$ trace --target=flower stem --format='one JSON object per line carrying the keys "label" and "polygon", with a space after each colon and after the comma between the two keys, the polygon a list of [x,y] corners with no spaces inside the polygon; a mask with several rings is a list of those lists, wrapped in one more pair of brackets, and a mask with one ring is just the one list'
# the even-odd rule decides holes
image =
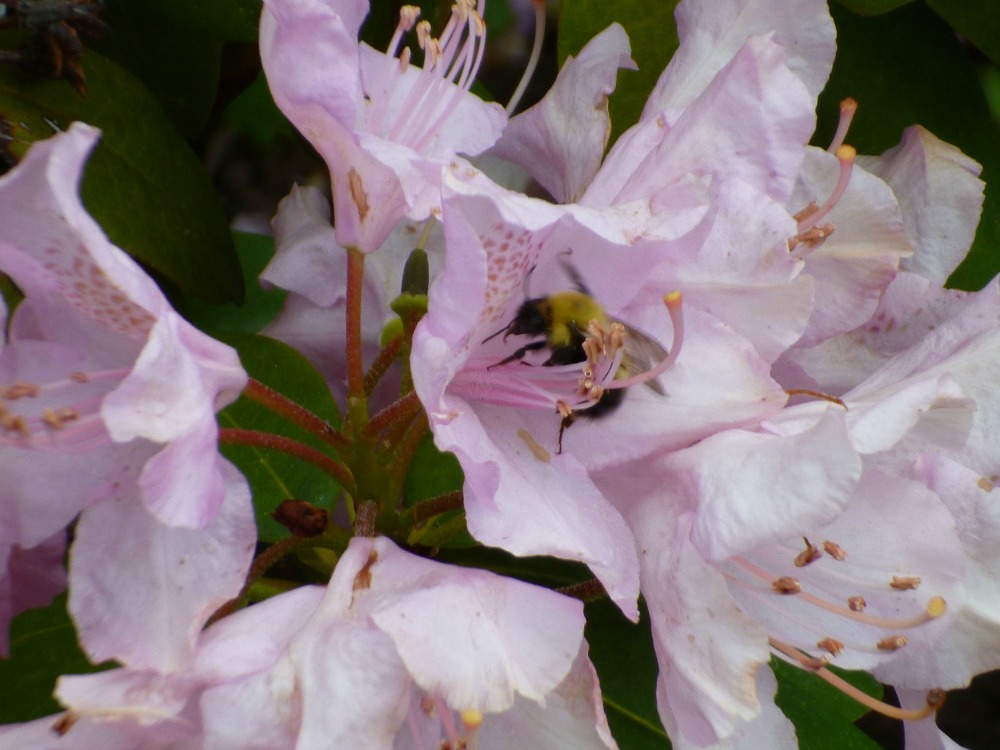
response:
{"label": "flower stem", "polygon": [[410,392],[372,417],[368,424],[368,433],[374,435],[392,427],[400,422],[409,421],[420,411],[421,403],[414,392]]}
{"label": "flower stem", "polygon": [[364,267],[365,254],[353,247],[348,247],[348,271],[346,293],[346,355],[348,386],[348,397],[363,399],[365,395],[362,356],[361,316]]}
{"label": "flower stem", "polygon": [[219,436],[220,443],[238,444],[265,448],[282,452],[298,457],[315,465],[337,480],[350,494],[356,492],[356,485],[354,477],[348,468],[324,453],[293,439],[264,432],[235,428],[221,428]]}
{"label": "flower stem", "polygon": [[330,424],[299,404],[255,379],[251,378],[243,393],[248,398],[266,407],[336,448],[343,449],[349,445],[347,439]]}
{"label": "flower stem", "polygon": [[398,336],[385,345],[367,371],[364,376],[364,388],[365,394],[370,396],[377,384],[385,374],[399,353],[403,342],[402,337]]}
{"label": "flower stem", "polygon": [[461,510],[464,506],[464,493],[460,490],[418,502],[412,508],[413,525],[418,528],[432,518],[442,513],[454,510]]}

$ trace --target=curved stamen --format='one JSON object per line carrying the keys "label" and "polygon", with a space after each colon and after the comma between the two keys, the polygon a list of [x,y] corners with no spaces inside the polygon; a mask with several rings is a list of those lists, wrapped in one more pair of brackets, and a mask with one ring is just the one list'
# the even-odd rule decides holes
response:
{"label": "curved stamen", "polygon": [[677,360],[683,341],[683,329],[682,296],[679,291],[674,291],[664,296],[663,300],[670,316],[673,328],[673,341],[669,353],[658,365],[647,371],[628,378],[616,379],[605,387],[611,389],[625,388],[652,381],[672,366]]}
{"label": "curved stamen", "polygon": [[[788,596],[794,596],[814,606],[853,621],[892,630],[916,628],[943,615],[946,609],[946,602],[941,596],[930,597],[923,611],[909,618],[895,619],[869,615],[854,609],[830,602],[801,589],[801,585],[791,586],[791,582],[799,583],[793,579],[775,577],[762,568],[743,558],[734,558],[733,562],[757,577],[766,580],[770,589],[778,589],[774,582],[781,581],[780,594]],[[739,584],[748,585],[728,575],[727,579]]]}
{"label": "curved stamen", "polygon": [[790,645],[773,638],[768,638],[772,648],[790,659],[792,663],[815,674],[860,704],[890,718],[913,721],[925,718],[933,713],[943,704],[944,696],[943,690],[929,690],[925,705],[922,709],[908,710],[889,705],[870,696],[825,668],[825,660],[812,658]]}
{"label": "curved stamen", "polygon": [[533,6],[535,14],[535,29],[533,45],[527,64],[520,80],[505,109],[508,116],[512,115],[520,102],[537,67],[542,49],[547,16],[545,0],[533,0]]}
{"label": "curved stamen", "polygon": [[842,145],[835,151],[840,165],[840,172],[837,184],[829,197],[823,205],[799,220],[797,229],[800,235],[813,227],[832,210],[845,193],[850,180],[857,152],[852,146]]}

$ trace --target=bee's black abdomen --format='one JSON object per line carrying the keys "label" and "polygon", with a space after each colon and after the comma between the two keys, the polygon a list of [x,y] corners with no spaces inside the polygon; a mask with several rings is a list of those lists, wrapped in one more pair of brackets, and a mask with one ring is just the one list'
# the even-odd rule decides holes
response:
{"label": "bee's black abdomen", "polygon": [[623,389],[604,390],[599,401],[589,408],[575,412],[576,415],[592,419],[596,419],[610,414],[620,406],[624,398],[625,390]]}

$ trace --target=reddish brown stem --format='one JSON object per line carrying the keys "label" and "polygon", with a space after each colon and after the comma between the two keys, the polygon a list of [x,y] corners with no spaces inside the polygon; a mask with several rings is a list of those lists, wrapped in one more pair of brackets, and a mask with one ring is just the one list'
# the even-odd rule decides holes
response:
{"label": "reddish brown stem", "polygon": [[321,452],[298,441],[285,437],[257,431],[234,428],[221,428],[219,437],[220,442],[253,446],[275,450],[296,456],[317,466],[334,478],[352,495],[355,491],[355,479],[347,467]]}
{"label": "reddish brown stem", "polygon": [[364,383],[364,374],[362,361],[361,316],[364,263],[365,257],[363,252],[348,246],[348,270],[346,294],[346,356],[348,387],[348,397],[361,399],[365,397]]}
{"label": "reddish brown stem", "polygon": [[385,374],[398,354],[402,344],[402,336],[393,339],[381,350],[367,372],[364,376],[364,388],[365,394],[370,396],[377,384]]}
{"label": "reddish brown stem", "polygon": [[413,525],[418,528],[435,516],[445,512],[462,509],[464,505],[464,495],[462,491],[456,491],[418,502],[412,507]]}
{"label": "reddish brown stem", "polygon": [[349,441],[330,424],[299,404],[255,379],[251,378],[243,393],[246,397],[259,403],[280,415],[331,445],[339,449],[344,449],[350,445]]}
{"label": "reddish brown stem", "polygon": [[271,567],[297,547],[315,543],[310,539],[291,537],[279,541],[271,545],[261,552],[253,561],[247,575],[244,585],[238,595],[221,606],[213,615],[208,624],[234,613],[246,596],[251,586],[263,576]]}
{"label": "reddish brown stem", "polygon": [[384,408],[370,419],[367,429],[369,434],[375,435],[398,424],[410,421],[421,410],[421,403],[414,392],[410,392],[395,402]]}

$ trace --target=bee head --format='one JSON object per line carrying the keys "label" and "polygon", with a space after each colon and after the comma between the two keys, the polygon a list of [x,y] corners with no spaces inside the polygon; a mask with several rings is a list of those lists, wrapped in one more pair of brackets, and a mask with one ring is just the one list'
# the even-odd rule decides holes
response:
{"label": "bee head", "polygon": [[526,300],[520,307],[514,318],[505,330],[504,335],[504,340],[511,335],[523,335],[536,336],[546,334],[548,328],[551,321],[551,313],[548,301],[544,297]]}

